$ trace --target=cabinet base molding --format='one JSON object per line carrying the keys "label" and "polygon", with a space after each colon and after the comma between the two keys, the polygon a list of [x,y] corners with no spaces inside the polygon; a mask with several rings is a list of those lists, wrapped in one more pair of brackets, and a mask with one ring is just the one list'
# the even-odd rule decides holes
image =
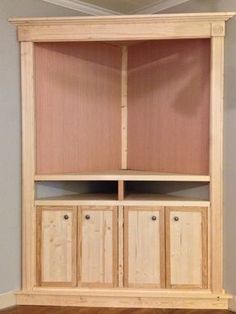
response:
{"label": "cabinet base molding", "polygon": [[236,313],[236,295],[233,295],[231,299],[229,301],[229,310]]}
{"label": "cabinet base molding", "polygon": [[153,308],[198,309],[228,309],[228,302],[231,296],[224,294],[213,294],[208,291],[204,292],[173,291],[158,291],[144,290],[140,291],[132,289],[95,290],[81,289],[69,289],[66,291],[62,289],[44,289],[38,288],[31,292],[25,291],[17,293],[17,305],[34,305],[57,306],[69,306],[92,307],[105,307],[128,308]]}
{"label": "cabinet base molding", "polygon": [[6,293],[0,294],[0,310],[3,309],[17,305],[16,304],[16,296],[14,291],[11,291]]}

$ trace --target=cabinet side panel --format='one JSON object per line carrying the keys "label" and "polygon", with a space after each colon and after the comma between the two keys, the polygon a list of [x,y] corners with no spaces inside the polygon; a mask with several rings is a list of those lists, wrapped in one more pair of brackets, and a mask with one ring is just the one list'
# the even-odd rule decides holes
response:
{"label": "cabinet side panel", "polygon": [[22,100],[22,286],[24,290],[31,290],[36,281],[35,263],[35,232],[34,228],[36,221],[36,217],[34,209],[34,186],[35,164],[35,115],[34,80],[34,44],[30,42],[21,42],[21,78]]}
{"label": "cabinet side panel", "polygon": [[195,40],[165,40],[148,42],[129,47],[128,62],[128,169],[197,174],[208,174],[209,154],[209,138],[210,66],[210,44],[208,39],[197,39]]}
{"label": "cabinet side panel", "polygon": [[43,43],[36,45],[35,51],[36,55],[35,61],[36,77],[36,116],[37,128],[36,132],[37,152],[37,174],[105,170],[120,169],[121,165],[121,104],[121,48],[101,43]]}

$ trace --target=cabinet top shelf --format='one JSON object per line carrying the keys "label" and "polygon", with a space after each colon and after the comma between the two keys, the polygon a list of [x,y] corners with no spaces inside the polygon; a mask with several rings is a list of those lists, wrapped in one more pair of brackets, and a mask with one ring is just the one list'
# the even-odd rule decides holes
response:
{"label": "cabinet top shelf", "polygon": [[35,175],[35,181],[115,181],[119,180],[130,181],[178,181],[199,182],[210,182],[210,175],[181,174],[174,173],[154,172],[139,171],[127,170],[120,170],[118,171],[94,172],[69,173],[65,174],[49,174]]}

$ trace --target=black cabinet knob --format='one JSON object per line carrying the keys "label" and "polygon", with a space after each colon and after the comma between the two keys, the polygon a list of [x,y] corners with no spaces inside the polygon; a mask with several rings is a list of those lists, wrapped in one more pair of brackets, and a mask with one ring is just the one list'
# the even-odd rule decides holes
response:
{"label": "black cabinet knob", "polygon": [[174,219],[174,221],[179,221],[179,217],[175,216]]}
{"label": "black cabinet knob", "polygon": [[90,215],[86,214],[88,215],[85,215],[85,219],[88,220],[90,219]]}
{"label": "black cabinet knob", "polygon": [[69,218],[69,217],[66,213],[64,216],[65,221],[66,220],[70,219]]}
{"label": "black cabinet knob", "polygon": [[152,216],[152,220],[155,221],[157,220],[157,217],[156,216]]}

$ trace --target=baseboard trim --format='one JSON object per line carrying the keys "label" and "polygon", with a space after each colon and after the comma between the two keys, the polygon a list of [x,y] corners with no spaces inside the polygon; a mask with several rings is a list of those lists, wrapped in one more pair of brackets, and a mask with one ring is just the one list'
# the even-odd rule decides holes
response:
{"label": "baseboard trim", "polygon": [[173,295],[168,294],[164,295],[163,293],[159,295],[152,293],[148,297],[146,293],[142,296],[133,294],[127,295],[120,295],[114,296],[114,293],[105,293],[102,295],[98,293],[86,292],[69,293],[63,292],[59,289],[56,291],[43,291],[23,292],[17,293],[17,304],[22,305],[36,305],[59,306],[71,306],[94,307],[138,308],[148,308],[193,309],[228,309],[228,301],[230,296],[223,294],[219,295],[206,293],[207,294],[187,293],[182,296],[177,294]]}
{"label": "baseboard trim", "polygon": [[233,312],[236,312],[236,297],[234,294],[231,299],[229,301],[229,310]]}
{"label": "baseboard trim", "polygon": [[16,304],[16,298],[15,291],[11,291],[6,293],[0,294],[0,309],[3,309],[17,305]]}

